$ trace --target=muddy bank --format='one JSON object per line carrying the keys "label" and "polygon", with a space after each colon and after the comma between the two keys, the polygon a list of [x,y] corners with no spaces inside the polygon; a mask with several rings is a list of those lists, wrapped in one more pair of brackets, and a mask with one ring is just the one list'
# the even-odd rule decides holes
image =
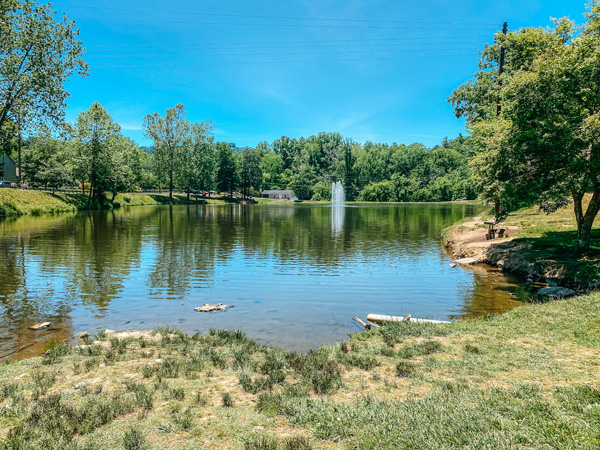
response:
{"label": "muddy bank", "polygon": [[[577,258],[573,252],[558,245],[553,247],[544,242],[543,249],[539,241],[548,239],[546,235],[532,236],[530,225],[524,230],[523,226],[516,225],[516,215],[506,222],[498,224],[496,228],[505,230],[503,239],[485,239],[489,228],[484,223],[487,217],[475,217],[444,230],[441,240],[453,259],[472,258],[478,263],[482,263],[522,277],[533,282],[544,281],[548,278],[556,278],[559,284],[582,293],[600,289],[600,276],[594,265],[597,259],[593,256],[588,258]],[[538,221],[543,222],[545,216],[539,216]]]}

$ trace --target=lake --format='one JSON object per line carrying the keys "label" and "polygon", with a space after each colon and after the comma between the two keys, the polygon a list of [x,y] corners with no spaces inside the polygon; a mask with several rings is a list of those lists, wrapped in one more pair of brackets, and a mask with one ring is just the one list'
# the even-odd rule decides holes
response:
{"label": "lake", "polygon": [[[365,319],[369,313],[404,315],[451,320],[488,313],[500,313],[516,306],[532,295],[526,285],[493,269],[450,267],[452,261],[440,244],[440,231],[465,217],[481,212],[481,206],[470,204],[424,204],[354,205],[338,208],[320,204],[291,204],[159,206],[5,219],[0,222],[0,356],[29,345],[18,357],[40,354],[49,339],[70,339],[78,331],[96,332],[107,328],[121,330],[171,325],[191,333],[215,328],[240,329],[261,342],[296,350],[305,350],[345,339],[361,329],[351,318],[356,315]],[[193,309],[206,303],[234,304],[227,312],[201,313]],[[54,324],[48,330],[34,331],[27,327],[47,320]]]}

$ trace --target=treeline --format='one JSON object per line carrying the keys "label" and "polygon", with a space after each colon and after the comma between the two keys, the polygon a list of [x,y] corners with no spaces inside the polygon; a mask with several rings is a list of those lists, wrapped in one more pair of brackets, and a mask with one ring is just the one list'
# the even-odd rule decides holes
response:
{"label": "treeline", "polygon": [[230,143],[214,142],[212,122],[190,123],[183,105],[168,109],[163,116],[156,112],[144,118],[145,135],[154,142],[151,148],[141,148],[135,142],[121,134],[120,128],[100,104],[94,103],[89,110],[81,113],[75,123],[64,126],[59,136],[44,130],[24,139],[22,155],[23,181],[47,187],[76,186],[88,193],[91,203],[101,204],[119,192],[166,188],[189,194],[197,190],[215,190],[232,193],[239,190],[243,196],[257,196],[264,189],[292,189],[300,199],[329,200],[331,193],[331,181],[341,180],[345,187],[347,200],[380,201],[444,201],[476,198],[472,185],[468,161],[472,155],[470,138],[460,136],[453,140],[444,139],[442,145],[429,149],[420,144],[377,144],[370,142],[361,145],[336,133],[324,133],[300,139],[280,138],[271,143],[261,142],[254,148],[239,148]]}

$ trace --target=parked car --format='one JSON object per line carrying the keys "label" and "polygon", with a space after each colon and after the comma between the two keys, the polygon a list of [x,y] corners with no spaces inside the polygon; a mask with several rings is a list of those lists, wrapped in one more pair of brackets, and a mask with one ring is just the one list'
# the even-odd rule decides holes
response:
{"label": "parked car", "polygon": [[12,182],[7,180],[4,180],[0,181],[0,187],[12,187]]}

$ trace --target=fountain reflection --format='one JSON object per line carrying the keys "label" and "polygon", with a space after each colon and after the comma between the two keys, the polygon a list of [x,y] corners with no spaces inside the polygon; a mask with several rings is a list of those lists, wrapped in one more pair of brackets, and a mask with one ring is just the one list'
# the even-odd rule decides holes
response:
{"label": "fountain reflection", "polygon": [[[504,311],[516,305],[527,293],[500,273],[494,276],[450,268],[439,241],[440,231],[464,217],[478,214],[479,206],[466,204],[425,204],[344,206],[342,183],[332,185],[333,207],[305,204],[137,207],[118,210],[0,220],[0,356],[35,341],[39,343],[27,351],[39,355],[48,339],[67,339],[75,332],[173,325],[190,332],[215,328],[241,328],[252,337],[299,351],[341,339],[354,330],[351,322],[332,331],[330,322],[323,317],[345,317],[349,311],[360,316],[373,312],[373,303],[364,301],[366,291],[377,303],[378,312],[400,315],[404,312],[415,315],[445,318]],[[189,314],[198,304],[222,302],[237,306],[226,314],[212,315]],[[35,333],[27,327],[42,321],[54,322],[52,329]]]}
{"label": "fountain reflection", "polygon": [[345,196],[343,187],[340,181],[332,182],[332,222],[331,220],[332,228],[332,235],[336,237],[340,236],[342,232],[344,222],[345,214],[344,205],[345,207]]}

